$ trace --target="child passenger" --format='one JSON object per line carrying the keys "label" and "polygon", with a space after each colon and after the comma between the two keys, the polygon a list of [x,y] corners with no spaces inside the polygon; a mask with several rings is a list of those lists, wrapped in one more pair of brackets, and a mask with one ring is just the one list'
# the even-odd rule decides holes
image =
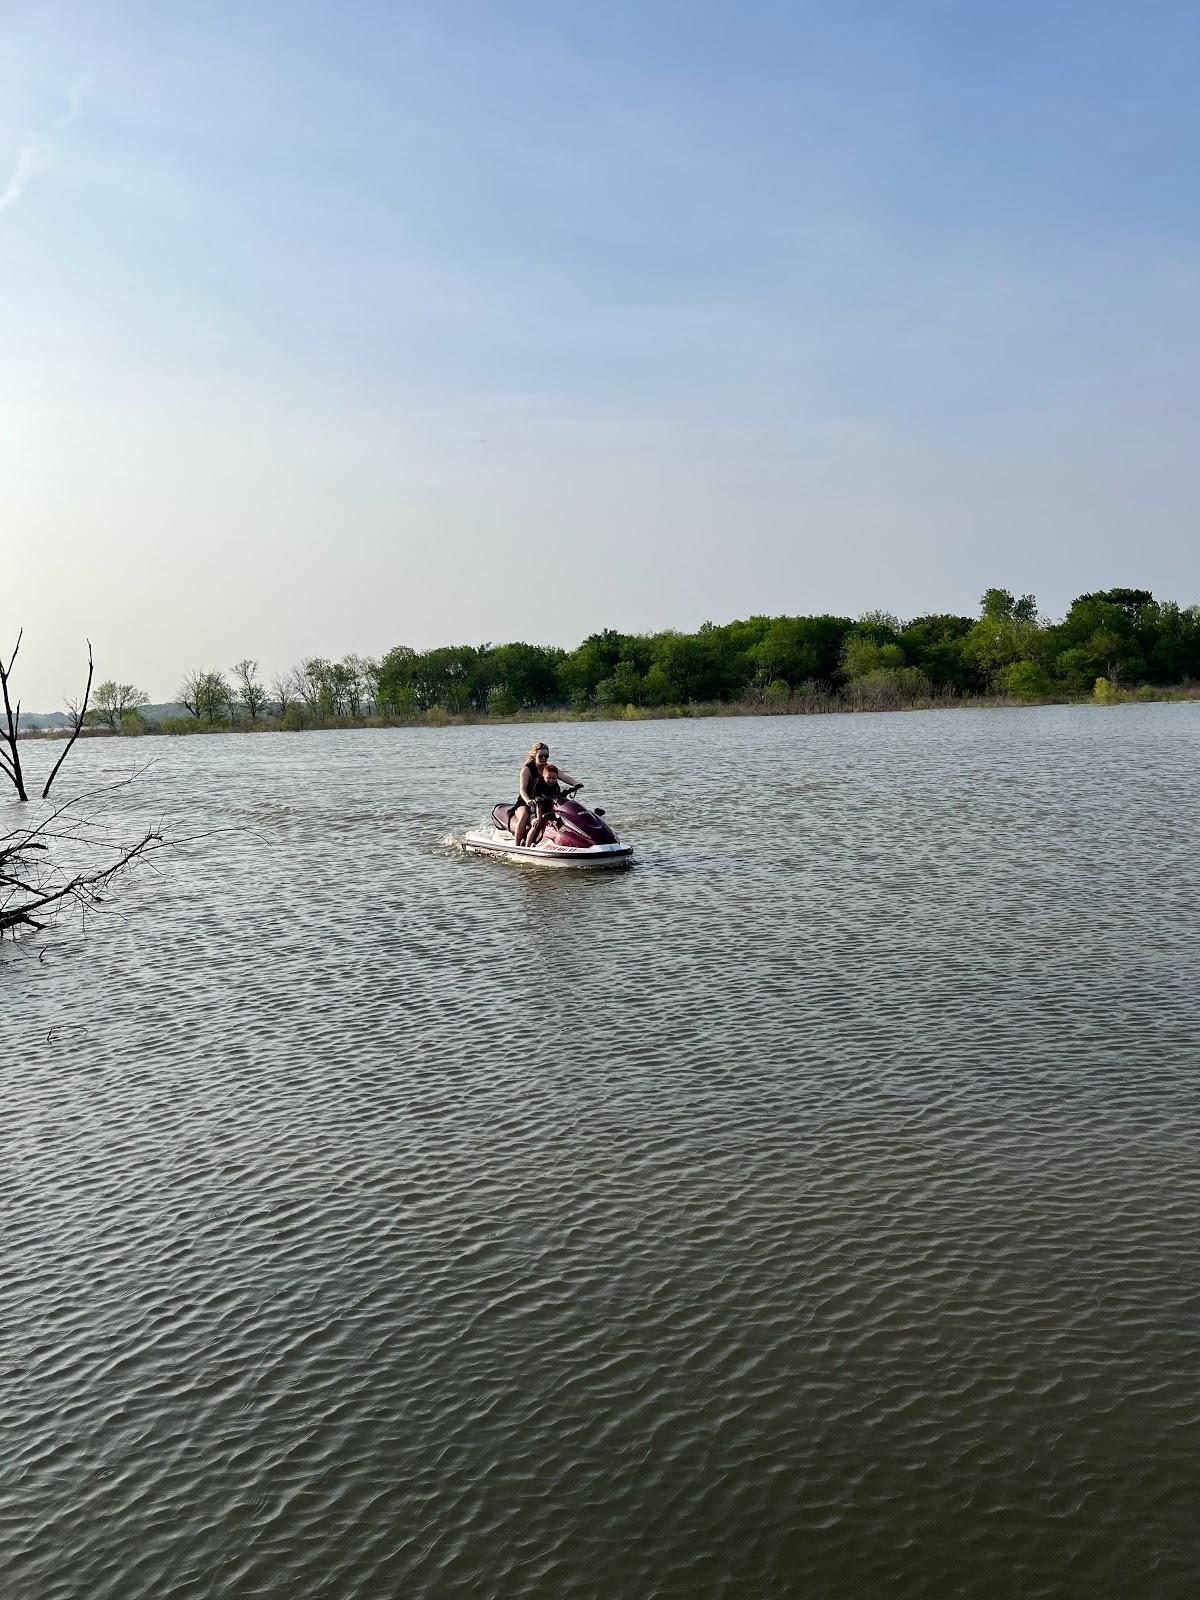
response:
{"label": "child passenger", "polygon": [[553,813],[553,803],[567,793],[559,782],[560,771],[557,766],[547,761],[541,766],[534,794],[534,808],[532,821],[525,839],[526,848],[533,848],[539,842],[547,822]]}

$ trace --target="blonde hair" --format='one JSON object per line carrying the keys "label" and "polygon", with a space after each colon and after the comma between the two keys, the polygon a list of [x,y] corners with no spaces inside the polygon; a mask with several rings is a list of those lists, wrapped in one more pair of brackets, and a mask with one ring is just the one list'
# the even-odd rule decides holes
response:
{"label": "blonde hair", "polygon": [[549,748],[544,741],[538,741],[531,747],[526,760],[531,763],[536,763],[539,753],[544,750],[549,754]]}

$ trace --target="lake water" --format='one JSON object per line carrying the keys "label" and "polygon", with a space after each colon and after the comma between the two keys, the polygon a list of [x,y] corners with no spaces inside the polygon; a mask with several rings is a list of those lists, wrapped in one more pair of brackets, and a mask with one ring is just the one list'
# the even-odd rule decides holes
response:
{"label": "lake water", "polygon": [[[92,742],[76,748],[63,792],[156,763],[116,804],[128,827],[166,813],[176,834],[218,829],[122,887],[107,913],[4,954],[0,1542],[5,1600],[172,1600],[176,1597],[680,1597],[1193,1596],[1200,1553],[1200,1024],[1198,1011],[1200,704]],[[513,792],[520,758],[537,732],[638,851],[630,871],[558,875],[464,856],[450,840]]]}

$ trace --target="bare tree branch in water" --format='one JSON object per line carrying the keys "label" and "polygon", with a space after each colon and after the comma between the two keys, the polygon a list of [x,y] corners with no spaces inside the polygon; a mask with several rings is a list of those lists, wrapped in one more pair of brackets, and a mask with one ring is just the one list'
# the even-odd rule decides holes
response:
{"label": "bare tree branch in water", "polygon": [[6,664],[0,657],[0,689],[2,693],[5,716],[5,724],[0,733],[7,750],[0,749],[0,769],[14,786],[21,801],[27,801],[28,797],[25,788],[18,744],[20,721],[20,701],[13,707],[10,695],[10,679],[21,645],[24,632],[20,629],[10,657]]}
{"label": "bare tree branch in water", "polygon": [[[103,903],[105,892],[117,877],[136,862],[170,846],[160,827],[145,830],[134,842],[118,838],[109,824],[82,809],[85,804],[129,786],[140,773],[125,780],[75,796],[48,812],[35,826],[13,829],[0,836],[0,935],[25,928],[43,930],[48,919],[70,904],[86,912]],[[52,846],[74,859],[68,867],[53,858]]]}
{"label": "bare tree branch in water", "polygon": [[[0,657],[0,691],[2,695],[5,721],[0,731],[0,741],[6,748],[0,748],[0,772],[11,782],[21,801],[28,801],[18,743],[20,732],[20,700],[13,705],[10,691],[11,677],[23,637],[22,628],[7,663]],[[42,798],[48,797],[51,786],[80,732],[87,712],[94,670],[92,646],[88,640],[88,673],[82,702],[68,701],[67,706],[72,718],[71,733],[43,788]]]}
{"label": "bare tree branch in water", "polygon": [[153,829],[100,866],[67,874],[47,857],[34,857],[34,852],[48,850],[46,843],[30,840],[24,829],[0,836],[0,935],[23,928],[43,930],[48,924],[40,918],[54,915],[67,901],[85,910],[98,907],[113,880],[138,859],[169,846],[159,831]]}
{"label": "bare tree branch in water", "polygon": [[[85,913],[103,903],[108,889],[121,874],[178,842],[165,836],[162,824],[146,829],[136,838],[123,837],[101,813],[104,798],[131,785],[147,768],[125,779],[83,792],[49,809],[37,823],[0,832],[0,934],[43,929],[60,911],[71,906]],[[24,634],[22,629],[7,661],[0,657],[0,694],[5,715],[0,730],[0,773],[12,784],[21,802],[29,801],[19,751],[20,702],[13,703],[9,685]],[[81,702],[68,701],[72,722],[70,734],[42,789],[44,801],[83,727],[88,710],[94,672],[93,650],[88,640],[88,676]],[[190,842],[208,835],[200,833],[180,842]],[[223,685],[217,673],[207,677]]]}
{"label": "bare tree branch in water", "polygon": [[93,678],[94,668],[92,647],[89,638],[87,642],[89,668],[82,701],[67,700],[67,708],[72,718],[72,730],[66,745],[51,771],[42,792],[42,797],[47,799],[53,781],[79,735],[86,717]]}

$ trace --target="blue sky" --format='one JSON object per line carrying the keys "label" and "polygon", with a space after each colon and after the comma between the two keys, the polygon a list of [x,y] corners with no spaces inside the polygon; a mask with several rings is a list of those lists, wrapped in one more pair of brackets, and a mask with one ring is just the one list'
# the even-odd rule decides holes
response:
{"label": "blue sky", "polygon": [[101,669],[168,697],[185,667],[256,655],[269,672],[307,654],[516,637],[571,643],[591,628],[681,626],[763,610],[971,609],[986,583],[1034,590],[1053,613],[1084,588],[1135,581],[1187,602],[1200,599],[1194,552],[1200,291],[1195,77],[1200,6],[1075,0],[790,4],[54,5],[0,8],[0,517],[5,577],[0,623],[28,627],[27,700],[49,708],[72,686],[80,636],[94,637]]}

